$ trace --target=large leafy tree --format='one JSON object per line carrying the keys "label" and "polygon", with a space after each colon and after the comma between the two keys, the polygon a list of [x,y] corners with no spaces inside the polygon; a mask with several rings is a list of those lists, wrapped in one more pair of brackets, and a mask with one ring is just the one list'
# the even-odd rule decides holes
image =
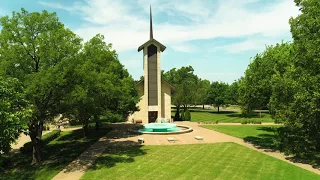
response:
{"label": "large leafy tree", "polygon": [[172,102],[177,108],[177,119],[179,116],[180,106],[181,108],[182,105],[185,112],[188,107],[196,102],[196,96],[198,85],[198,77],[194,74],[194,70],[191,65],[186,67],[182,67],[179,69],[174,68],[164,73],[163,76],[164,80],[172,84],[175,88],[175,92],[172,97]]}
{"label": "large leafy tree", "polygon": [[226,100],[227,104],[237,105],[238,104],[239,94],[238,95],[239,86],[241,79],[240,79],[236,81],[235,81],[230,85],[229,86],[226,92]]}
{"label": "large leafy tree", "polygon": [[127,71],[119,61],[116,52],[112,48],[111,44],[105,44],[103,35],[97,35],[87,42],[86,42],[81,52],[80,52],[66,69],[65,78],[70,86],[69,87],[70,92],[66,94],[64,101],[65,101],[66,108],[65,114],[73,116],[82,122],[84,131],[84,135],[86,135],[88,126],[88,119],[93,118],[97,123],[102,115],[110,114],[109,111],[114,115],[119,115],[124,121],[128,115],[136,110],[136,104],[139,99],[133,78],[129,75]]}
{"label": "large leafy tree", "polygon": [[267,108],[269,103],[272,92],[272,88],[271,81],[272,77],[276,72],[282,74],[285,72],[286,68],[290,65],[291,61],[292,43],[282,43],[274,46],[268,46],[264,52],[256,55],[253,59],[253,61],[249,64],[248,68],[245,72],[244,78],[240,81],[239,88],[239,102],[241,107],[244,114],[250,115],[254,109],[258,109]]}
{"label": "large leafy tree", "polygon": [[25,92],[23,88],[21,83],[17,79],[13,78],[5,78],[0,76],[0,152],[8,152],[11,148],[10,144],[12,144],[19,136],[22,131],[27,128],[27,120],[31,113],[27,106],[27,102],[25,98]]}
{"label": "large leafy tree", "polygon": [[229,85],[223,82],[220,82],[216,81],[211,83],[210,88],[208,92],[208,97],[207,97],[209,104],[213,104],[214,106],[218,108],[218,112],[220,112],[220,107],[227,105],[227,91],[229,87]]}
{"label": "large leafy tree", "polygon": [[204,109],[204,105],[208,103],[208,98],[207,100],[208,93],[210,86],[210,81],[205,79],[199,79],[198,82],[198,84],[195,96],[196,96],[196,97],[195,101],[196,100],[195,104],[202,105],[203,105],[203,109]]}
{"label": "large leafy tree", "polygon": [[292,58],[294,64],[288,68],[286,72],[282,75],[278,72],[273,79],[273,91],[271,105],[275,112],[275,118],[280,121],[284,122],[286,129],[280,134],[284,150],[296,154],[300,156],[309,155],[320,151],[320,52],[320,17],[320,1],[316,0],[295,0],[297,6],[299,6],[302,13],[295,18],[290,18],[291,31],[293,38],[293,46],[294,50]]}
{"label": "large leafy tree", "polygon": [[79,50],[81,46],[81,39],[76,36],[73,32],[65,28],[63,24],[58,19],[55,13],[49,13],[46,11],[30,13],[22,8],[20,12],[13,12],[11,17],[5,16],[0,19],[0,23],[2,27],[0,37],[0,68],[3,76],[10,76],[19,79],[26,92],[26,97],[32,110],[32,114],[28,122],[28,130],[33,146],[33,163],[41,161],[40,154],[40,147],[39,145],[42,132],[42,127],[44,122],[50,120],[59,113],[59,107],[61,98],[64,92],[66,85],[60,70],[56,68],[60,62],[74,56]]}

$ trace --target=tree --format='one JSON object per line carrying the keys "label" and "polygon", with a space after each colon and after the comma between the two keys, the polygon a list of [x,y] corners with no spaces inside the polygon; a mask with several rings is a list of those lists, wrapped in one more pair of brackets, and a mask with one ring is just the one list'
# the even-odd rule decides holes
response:
{"label": "tree", "polygon": [[196,100],[195,104],[203,105],[203,109],[204,109],[204,105],[207,104],[208,100],[207,99],[208,92],[210,87],[210,81],[205,79],[204,80],[200,79],[198,81],[199,84],[198,87],[196,91]]}
{"label": "tree", "polygon": [[21,9],[21,12],[13,12],[11,17],[7,16],[1,18],[0,21],[2,27],[0,37],[0,58],[1,56],[0,67],[3,75],[10,76],[16,78],[21,82],[26,94],[26,98],[32,111],[32,114],[28,121],[28,130],[33,146],[33,163],[37,163],[41,160],[40,155],[40,141],[42,133],[43,122],[52,120],[54,116],[60,113],[59,109],[64,90],[68,86],[63,78],[61,71],[56,68],[60,62],[74,56],[78,52],[81,47],[81,39],[76,36],[73,32],[65,28],[63,24],[58,19],[55,13],[49,13],[46,11],[30,13],[24,9]]}
{"label": "tree", "polygon": [[185,117],[185,113],[183,109],[182,108],[180,113],[181,115],[181,119],[179,120],[184,121],[186,120]]}
{"label": "tree", "polygon": [[187,109],[185,113],[185,121],[191,121],[191,115],[189,109]]}
{"label": "tree", "polygon": [[188,106],[195,103],[198,85],[198,78],[194,73],[194,69],[190,66],[186,67],[182,67],[179,69],[174,68],[168,71],[163,74],[163,79],[171,84],[175,87],[175,92],[172,96],[172,102],[177,108],[177,112],[181,111],[180,110],[180,106],[183,106],[185,112],[187,110]]}
{"label": "tree", "polygon": [[292,43],[281,43],[274,46],[267,46],[265,51],[255,56],[245,72],[245,76],[241,81],[239,85],[239,103],[241,107],[243,113],[249,116],[252,114],[253,110],[258,109],[267,108],[269,103],[272,92],[272,88],[271,81],[273,75],[277,72],[283,74],[288,66],[291,64],[291,59]]}
{"label": "tree", "polygon": [[291,60],[293,64],[282,74],[278,73],[272,78],[273,82],[271,102],[271,106],[274,110],[276,120],[283,122],[285,126],[284,130],[280,134],[281,142],[285,151],[301,156],[309,156],[320,151],[320,65],[320,57],[319,53],[320,41],[320,21],[319,17],[320,11],[320,1],[316,0],[295,0],[297,6],[299,6],[302,13],[295,18],[289,19],[293,40],[293,50]]}
{"label": "tree", "polygon": [[7,152],[11,149],[11,145],[19,136],[22,131],[27,128],[27,119],[30,115],[30,111],[27,106],[27,102],[25,98],[25,93],[21,83],[17,79],[13,78],[5,78],[0,76],[0,152]]}
{"label": "tree", "polygon": [[91,117],[96,121],[97,129],[100,116],[109,114],[109,113],[118,115],[122,117],[122,120],[125,120],[129,114],[137,110],[136,104],[139,100],[138,93],[135,87],[135,83],[133,79],[118,60],[118,56],[114,50],[112,50],[112,45],[104,43],[104,37],[98,34],[83,45],[84,47],[79,54],[72,62],[73,64],[68,67],[65,78],[70,86],[70,92],[66,94],[64,101],[67,106],[65,107],[67,115],[72,116],[81,121],[83,125],[84,135],[87,136],[88,122]]}
{"label": "tree", "polygon": [[228,85],[228,88],[226,92],[226,100],[227,104],[237,105],[238,103],[239,96],[238,91],[239,90],[240,78],[238,81],[234,81],[229,87]]}
{"label": "tree", "polygon": [[226,94],[228,88],[228,84],[227,84],[223,82],[218,82],[216,81],[211,83],[210,88],[208,92],[208,102],[218,108],[218,112],[220,112],[220,108],[221,106],[225,106],[227,104]]}

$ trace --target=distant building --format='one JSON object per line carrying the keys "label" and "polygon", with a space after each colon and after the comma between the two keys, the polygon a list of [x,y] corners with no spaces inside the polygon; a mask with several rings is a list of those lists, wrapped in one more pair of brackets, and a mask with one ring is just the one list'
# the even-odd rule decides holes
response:
{"label": "distant building", "polygon": [[152,18],[151,7],[150,8],[150,39],[138,48],[138,52],[143,51],[143,60],[144,76],[144,80],[139,81],[136,85],[141,99],[137,106],[139,107],[140,111],[135,112],[134,114],[129,117],[129,121],[140,122],[144,124],[155,122],[157,119],[164,118],[168,121],[171,121],[171,95],[174,89],[170,84],[161,79],[161,54],[166,48],[165,46],[153,38]]}

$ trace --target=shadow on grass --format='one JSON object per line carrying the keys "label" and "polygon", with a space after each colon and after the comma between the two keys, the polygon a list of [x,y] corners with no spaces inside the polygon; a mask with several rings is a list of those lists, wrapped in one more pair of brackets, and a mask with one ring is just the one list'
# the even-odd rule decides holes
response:
{"label": "shadow on grass", "polygon": [[131,163],[135,161],[134,157],[141,156],[147,154],[146,150],[145,149],[141,149],[142,146],[135,144],[137,145],[131,145],[126,147],[122,146],[118,146],[108,147],[104,152],[102,156],[97,159],[93,165],[89,170],[95,170],[103,168],[109,168],[113,167],[117,165],[117,163]]}
{"label": "shadow on grass", "polygon": [[[247,116],[240,113],[232,113],[234,114],[229,114],[226,116],[233,117],[244,118],[248,118],[250,117],[247,117]],[[254,112],[251,116],[250,118],[256,118],[260,118],[260,113],[258,112]],[[264,112],[262,113],[261,114],[261,118],[263,118],[269,114],[269,113]]]}
{"label": "shadow on grass", "polygon": [[293,157],[286,157],[286,159],[292,162],[296,163],[309,164],[314,168],[320,170],[320,153],[316,155],[311,155],[307,157],[302,158],[300,157],[295,156]]}
{"label": "shadow on grass", "polygon": [[[265,151],[274,152],[278,150],[279,150],[279,148],[277,144],[278,139],[278,135],[276,134],[277,128],[279,131],[281,127],[259,127],[256,129],[265,132],[256,136],[248,136],[244,138],[244,141],[253,144],[256,148],[260,149],[264,149]],[[313,168],[318,169],[320,170],[320,151],[318,154],[314,154],[304,157],[292,156],[286,157],[286,159],[295,163],[299,163],[308,164],[312,165]]]}
{"label": "shadow on grass", "polygon": [[275,142],[276,138],[277,140],[277,136],[275,133],[277,129],[277,127],[257,127],[257,131],[258,130],[265,132],[265,133],[260,134],[257,136],[248,136],[244,138],[244,141],[252,144],[257,148],[261,149],[265,149],[268,151],[275,151],[277,150],[277,146]]}
{"label": "shadow on grass", "polygon": [[[81,129],[68,132],[62,132],[61,136],[52,141],[43,148],[41,156],[42,160],[40,163],[31,165],[32,157],[31,153],[27,154],[20,153],[18,152],[10,155],[9,160],[8,166],[4,170],[3,174],[1,174],[0,179],[50,179],[53,177],[88,148],[97,141],[104,135],[110,131],[113,125],[102,128],[95,133],[94,130],[90,130],[88,136],[85,138],[83,138],[83,133]],[[122,136],[115,132],[114,138],[121,138]],[[127,137],[131,135],[123,133],[123,137]],[[135,142],[128,142],[125,144],[135,144]],[[121,128],[125,129],[129,127],[124,125]],[[112,144],[117,144],[117,142],[108,142]]]}

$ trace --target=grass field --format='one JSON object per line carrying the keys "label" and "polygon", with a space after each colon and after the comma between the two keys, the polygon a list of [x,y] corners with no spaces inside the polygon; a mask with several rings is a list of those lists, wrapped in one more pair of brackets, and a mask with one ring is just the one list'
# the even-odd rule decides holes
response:
{"label": "grass field", "polygon": [[277,149],[274,141],[277,137],[275,133],[277,129],[278,128],[282,126],[274,126],[276,125],[271,126],[251,125],[230,126],[226,125],[202,125],[202,128],[203,127],[220,132],[226,134],[243,139],[246,141],[259,146],[263,148],[273,149]]}
{"label": "grass field", "polygon": [[93,167],[87,171],[81,179],[87,180],[94,179],[121,179],[125,180],[130,179],[162,179],[209,179],[232,180],[246,180],[250,179],[259,180],[316,180],[320,179],[318,175],[285,162],[256,151],[247,148],[234,143],[218,143],[214,144],[181,145],[163,146],[134,146],[122,148],[121,147],[107,149],[102,156],[98,158]]}
{"label": "grass field", "polygon": [[89,147],[99,139],[99,138],[111,130],[108,128],[101,128],[98,133],[90,132],[86,138],[83,138],[83,132],[81,129],[73,131],[61,132],[60,136],[49,143],[42,149],[42,162],[36,165],[31,165],[31,153],[29,154],[18,153],[13,155],[9,159],[10,161],[4,172],[0,172],[0,179],[5,179],[7,180],[12,179],[16,180],[23,179],[51,179],[63,169],[67,165]]}
{"label": "grass field", "polygon": [[[260,119],[258,111],[254,114],[253,118],[247,118],[243,117],[241,113],[236,111],[220,111],[220,113],[219,113],[215,110],[210,110],[194,109],[190,109],[191,117],[191,121],[196,122],[217,122],[215,121],[222,122],[239,123],[245,120],[250,120],[264,122],[273,122],[275,121],[271,118],[270,114],[265,112],[261,113],[261,117]],[[172,111],[172,115],[174,118],[175,112],[176,111]]]}

